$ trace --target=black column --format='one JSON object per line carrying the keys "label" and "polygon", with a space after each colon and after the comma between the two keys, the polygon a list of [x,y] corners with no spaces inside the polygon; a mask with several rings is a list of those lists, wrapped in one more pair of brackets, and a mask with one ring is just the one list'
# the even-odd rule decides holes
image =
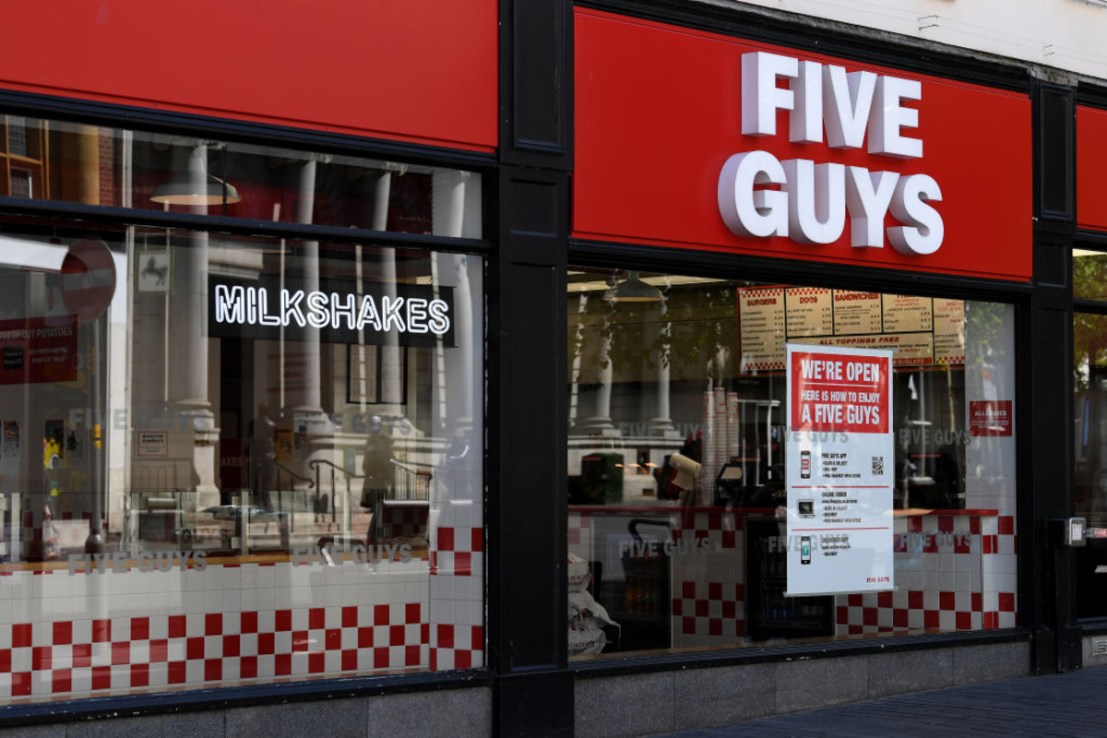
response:
{"label": "black column", "polygon": [[1074,584],[1072,550],[1060,546],[1050,522],[1072,515],[1072,435],[1073,431],[1071,250],[1075,225],[1075,108],[1072,88],[1039,82],[1034,89],[1035,157],[1035,184],[1034,295],[1031,306],[1029,335],[1022,353],[1030,355],[1030,417],[1018,426],[1030,437],[1031,495],[1021,497],[1020,524],[1020,588],[1023,593],[1021,609],[1034,636],[1033,667],[1038,674],[1080,667],[1080,633],[1074,624]]}
{"label": "black column", "polygon": [[569,221],[569,170],[571,166],[571,6],[568,0],[501,0],[500,161],[495,198],[497,252],[489,273],[489,590],[489,666],[495,672],[494,725],[497,736],[573,735],[573,680],[567,668],[566,531],[566,462],[567,404],[565,264]]}

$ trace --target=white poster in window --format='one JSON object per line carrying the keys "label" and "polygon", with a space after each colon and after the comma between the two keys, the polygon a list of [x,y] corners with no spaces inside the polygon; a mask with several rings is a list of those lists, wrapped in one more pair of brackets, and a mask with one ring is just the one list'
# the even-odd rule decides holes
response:
{"label": "white poster in window", "polygon": [[787,344],[787,371],[788,423],[786,466],[787,506],[787,596],[801,596],[891,590],[894,584],[893,515],[892,351],[882,350]]}

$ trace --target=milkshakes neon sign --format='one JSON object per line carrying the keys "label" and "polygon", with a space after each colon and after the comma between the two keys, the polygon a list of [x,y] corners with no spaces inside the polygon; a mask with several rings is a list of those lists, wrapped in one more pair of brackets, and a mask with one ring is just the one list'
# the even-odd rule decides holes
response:
{"label": "milkshakes neon sign", "polygon": [[[785,237],[804,244],[830,244],[842,237],[849,219],[851,246],[858,248],[884,248],[885,238],[900,254],[929,255],[940,249],[944,235],[942,215],[929,203],[942,201],[941,189],[935,179],[925,173],[905,174],[798,158],[781,161],[768,151],[758,150],[731,155],[720,172],[717,203],[728,230],[741,237]],[[903,103],[922,100],[921,82],[867,71],[847,72],[844,67],[801,60],[788,56],[760,51],[742,54],[742,95],[741,132],[750,136],[777,136],[777,111],[787,111],[789,142],[801,144],[823,144],[833,149],[860,149],[867,142],[867,153],[899,159],[922,159],[923,141],[904,132],[918,126],[918,110]],[[889,213],[898,225],[884,226]]]}
{"label": "milkshakes neon sign", "polygon": [[393,342],[406,346],[453,346],[455,319],[453,308],[453,287],[404,283],[386,284],[339,279],[324,279],[310,284],[301,279],[286,277],[280,281],[267,275],[255,280],[241,280],[212,275],[208,291],[208,330],[210,336],[278,340],[381,344]]}
{"label": "milkshakes neon sign", "polygon": [[378,297],[346,293],[281,289],[271,296],[268,288],[238,285],[216,284],[214,288],[214,323],[254,326],[331,328],[363,331],[411,333],[432,333],[437,336],[445,335],[450,329],[449,305],[445,300],[385,295]]}

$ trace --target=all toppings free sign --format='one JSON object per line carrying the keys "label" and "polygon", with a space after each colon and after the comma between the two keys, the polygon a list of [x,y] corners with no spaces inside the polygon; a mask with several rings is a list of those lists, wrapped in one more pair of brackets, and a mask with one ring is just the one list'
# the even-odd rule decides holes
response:
{"label": "all toppings free sign", "polygon": [[861,433],[889,433],[888,402],[888,363],[884,357],[833,353],[820,350],[804,351],[797,350],[790,354],[792,385],[790,429],[794,431]]}

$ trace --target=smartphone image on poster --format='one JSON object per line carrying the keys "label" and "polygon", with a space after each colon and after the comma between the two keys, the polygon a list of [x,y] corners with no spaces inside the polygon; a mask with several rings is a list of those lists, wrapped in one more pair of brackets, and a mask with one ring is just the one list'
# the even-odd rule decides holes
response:
{"label": "smartphone image on poster", "polygon": [[800,539],[800,563],[803,565],[809,565],[811,562],[811,536],[802,536]]}
{"label": "smartphone image on poster", "polygon": [[800,456],[800,477],[803,479],[810,479],[811,475],[811,451],[807,450],[802,450]]}

